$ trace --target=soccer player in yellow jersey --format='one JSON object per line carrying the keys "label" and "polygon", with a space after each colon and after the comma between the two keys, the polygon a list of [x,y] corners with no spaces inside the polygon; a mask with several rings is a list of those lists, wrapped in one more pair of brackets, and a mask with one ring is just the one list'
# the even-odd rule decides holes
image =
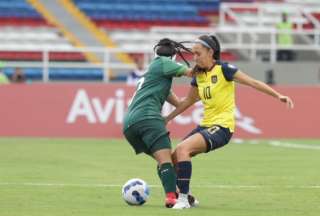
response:
{"label": "soccer player in yellow jersey", "polygon": [[192,49],[196,65],[194,71],[196,71],[187,97],[179,103],[175,110],[166,117],[167,122],[185,110],[197,101],[201,100],[204,107],[204,113],[203,118],[199,126],[194,129],[182,142],[178,144],[173,154],[173,159],[175,163],[177,172],[177,185],[180,191],[178,199],[173,208],[178,209],[191,208],[187,200],[192,169],[191,161],[191,157],[201,153],[206,153],[214,150],[227,144],[232,136],[235,126],[235,83],[240,83],[246,85],[271,96],[286,104],[289,108],[293,108],[293,102],[289,97],[281,94],[263,82],[256,80],[242,72],[233,65],[220,61],[220,44],[216,37],[212,35],[202,35],[196,40]]}

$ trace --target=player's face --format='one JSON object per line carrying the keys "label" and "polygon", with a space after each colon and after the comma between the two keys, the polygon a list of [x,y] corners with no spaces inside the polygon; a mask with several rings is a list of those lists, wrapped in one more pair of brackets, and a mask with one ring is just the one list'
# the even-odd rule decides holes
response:
{"label": "player's face", "polygon": [[203,68],[207,68],[211,66],[212,62],[212,58],[213,52],[212,50],[207,48],[202,45],[197,43],[197,44],[194,45],[192,49],[193,53],[193,57],[196,64],[201,67]]}

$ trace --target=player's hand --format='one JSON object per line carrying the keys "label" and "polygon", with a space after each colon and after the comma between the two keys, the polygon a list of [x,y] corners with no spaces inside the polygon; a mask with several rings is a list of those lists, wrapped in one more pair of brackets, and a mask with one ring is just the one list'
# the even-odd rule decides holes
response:
{"label": "player's hand", "polygon": [[193,71],[190,69],[186,71],[188,72],[185,73],[185,76],[192,78],[194,75]]}
{"label": "player's hand", "polygon": [[293,107],[294,109],[294,105],[293,102],[290,97],[282,95],[279,95],[278,97],[281,102],[286,103],[287,107],[292,109]]}

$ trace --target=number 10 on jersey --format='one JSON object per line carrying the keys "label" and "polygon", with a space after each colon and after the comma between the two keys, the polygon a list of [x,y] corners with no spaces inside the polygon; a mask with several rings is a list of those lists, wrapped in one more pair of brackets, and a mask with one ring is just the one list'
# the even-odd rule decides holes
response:
{"label": "number 10 on jersey", "polygon": [[206,86],[208,87],[203,88],[203,96],[205,100],[206,100],[213,98],[211,96],[210,86]]}

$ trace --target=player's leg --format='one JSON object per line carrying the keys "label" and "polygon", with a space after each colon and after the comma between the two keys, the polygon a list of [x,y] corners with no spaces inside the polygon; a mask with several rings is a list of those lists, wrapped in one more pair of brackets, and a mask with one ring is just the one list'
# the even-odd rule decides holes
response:
{"label": "player's leg", "polygon": [[[201,131],[205,129],[206,129],[206,128],[198,126],[190,132],[186,137],[184,137],[182,142],[184,141],[193,135],[196,134]],[[172,154],[172,158],[173,162],[176,166],[177,162],[176,148],[175,150]],[[178,148],[181,143],[177,146]]]}
{"label": "player's leg", "polygon": [[206,152],[207,148],[206,141],[200,133],[196,133],[181,142],[176,148],[173,154],[177,162],[176,164],[177,180],[177,185],[179,189],[179,195],[177,203],[173,208],[175,209],[190,208],[190,204],[188,200],[189,189],[192,171],[192,167],[191,158],[194,155],[204,152]]}
{"label": "player's leg", "polygon": [[166,207],[171,208],[176,202],[176,193],[175,195],[176,187],[176,175],[171,158],[171,149],[162,149],[153,153],[153,156],[157,162],[159,167],[159,176],[165,192],[166,194],[166,198],[165,203]]}
{"label": "player's leg", "polygon": [[178,145],[173,154],[175,159],[177,162],[176,166],[177,168],[177,184],[180,191],[179,198],[176,205],[173,207],[176,209],[189,208],[187,200],[187,196],[189,192],[189,188],[192,170],[191,157],[192,157],[200,153],[205,153],[223,146],[228,143],[232,135],[228,129],[218,126],[214,126],[210,128],[203,129],[197,133],[189,137],[179,144]]}
{"label": "player's leg", "polygon": [[[191,207],[195,207],[199,205],[199,201],[191,194],[191,191],[189,191],[188,198],[189,203]],[[161,177],[160,168],[158,164],[156,168],[159,179],[161,180]],[[177,186],[176,185],[175,199],[177,199],[179,194],[179,190]],[[175,164],[174,166],[174,167],[176,171]]]}
{"label": "player's leg", "polygon": [[[199,203],[199,201],[192,195],[191,194],[189,190],[188,199],[190,206],[194,207],[198,205]],[[194,129],[185,137],[184,136],[183,140],[189,139],[188,138],[206,128],[198,126]],[[178,167],[177,162],[178,164],[176,151],[172,153],[172,158],[176,171],[177,172],[178,172],[177,167]],[[177,185],[181,183],[181,182],[177,180]],[[177,191],[179,194],[179,188],[178,186]],[[177,195],[178,197],[178,194]]]}
{"label": "player's leg", "polygon": [[172,162],[171,155],[171,142],[163,121],[157,120],[145,120],[144,126],[141,130],[143,143],[144,142],[149,150],[149,154],[156,160],[159,168],[159,176],[165,192],[166,194],[166,199],[165,203],[167,207],[172,207],[176,201],[176,197],[175,193],[176,189],[176,175],[174,167]]}
{"label": "player's leg", "polygon": [[[195,154],[195,152],[200,152],[204,151],[205,145],[203,142],[204,141],[200,134],[200,136],[199,137],[199,132],[206,128],[198,127],[191,131],[176,148],[172,155],[172,158],[175,165],[177,174],[179,173],[182,175],[182,173],[186,173],[185,176],[180,176],[177,179],[177,185],[180,191],[180,186],[182,189],[181,193],[185,193],[184,187],[182,186],[186,183],[185,179],[190,179],[191,175],[192,166],[191,163],[191,153]],[[188,173],[187,174],[184,170],[188,171]]]}

